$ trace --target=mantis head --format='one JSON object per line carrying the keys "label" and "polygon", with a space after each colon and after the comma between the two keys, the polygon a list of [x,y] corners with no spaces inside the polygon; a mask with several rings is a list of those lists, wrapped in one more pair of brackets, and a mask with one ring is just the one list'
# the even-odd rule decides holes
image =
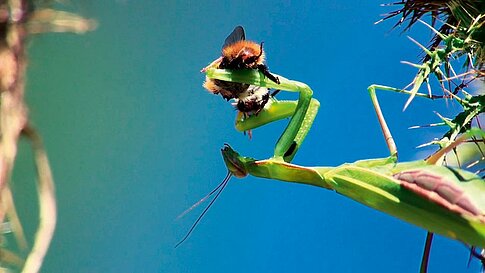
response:
{"label": "mantis head", "polygon": [[224,146],[221,150],[224,161],[227,167],[229,172],[236,177],[241,178],[246,177],[248,174],[246,167],[247,158],[241,156],[235,151],[227,144],[224,144]]}

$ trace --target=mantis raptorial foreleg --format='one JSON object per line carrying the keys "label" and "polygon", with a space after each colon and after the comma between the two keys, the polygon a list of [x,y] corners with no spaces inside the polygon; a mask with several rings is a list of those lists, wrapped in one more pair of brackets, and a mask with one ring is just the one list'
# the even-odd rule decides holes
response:
{"label": "mantis raptorial foreleg", "polygon": [[[287,162],[290,162],[293,158],[308,132],[318,111],[319,106],[319,102],[312,98],[301,103],[301,101],[280,101],[273,99],[267,108],[262,111],[257,115],[255,115],[245,118],[238,118],[236,121],[236,129],[240,131],[245,131],[253,129],[274,121],[290,117],[292,117],[292,119],[276,144],[274,152],[273,158],[278,159],[282,159]],[[307,95],[299,95],[301,97]]]}
{"label": "mantis raptorial foreleg", "polygon": [[224,80],[234,82],[243,82],[270,88],[280,89],[279,90],[299,93],[299,97],[298,101],[278,101],[273,99],[270,105],[257,114],[246,118],[242,117],[236,120],[236,128],[241,131],[250,130],[280,119],[291,117],[290,122],[280,137],[276,144],[273,157],[274,160],[282,160],[289,163],[292,160],[311,127],[320,105],[318,101],[312,98],[313,92],[306,84],[296,81],[292,81],[278,75],[281,83],[278,84],[274,82],[265,80],[267,78],[256,70],[250,70],[238,71],[238,73],[232,74],[227,70],[209,69],[206,72],[208,77],[213,77],[220,80]]}

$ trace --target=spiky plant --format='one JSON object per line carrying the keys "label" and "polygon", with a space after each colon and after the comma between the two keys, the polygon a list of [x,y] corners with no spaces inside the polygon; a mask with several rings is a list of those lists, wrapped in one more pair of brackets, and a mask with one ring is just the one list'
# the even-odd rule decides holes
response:
{"label": "spiky plant", "polygon": [[[427,47],[410,38],[415,43],[423,50],[424,56],[419,64],[404,62],[418,68],[417,74],[409,85],[411,94],[404,108],[406,109],[423,85],[426,84],[428,92],[427,97],[432,99],[445,98],[454,99],[464,108],[463,112],[449,119],[443,118],[441,125],[446,125],[451,128],[442,136],[452,142],[458,134],[472,127],[472,121],[476,120],[479,127],[478,116],[485,111],[482,98],[484,89],[482,84],[476,95],[471,95],[465,90],[474,80],[485,78],[485,1],[471,0],[427,1],[415,0],[408,0],[385,5],[394,7],[399,6],[400,8],[386,14],[378,23],[393,18],[400,17],[393,27],[404,26],[404,31],[408,31],[417,23],[421,23],[429,27],[434,34]],[[431,80],[436,80],[443,93],[438,95],[432,92]],[[460,67],[461,73],[457,73],[457,63]],[[430,24],[424,22],[430,20]]]}
{"label": "spiky plant", "polygon": [[[425,1],[410,0],[406,1],[396,2],[388,5],[395,6],[403,6],[399,9],[388,13],[382,21],[398,16],[402,16],[394,27],[400,26],[406,23],[405,31],[409,29],[418,22],[426,17],[430,18],[433,29],[439,25],[437,31],[431,40],[428,49],[431,50],[438,48],[445,42],[447,48],[454,45],[444,38],[452,36],[457,45],[461,45],[458,54],[466,54],[474,60],[471,69],[475,69],[478,77],[484,77],[485,53],[484,49],[485,35],[485,1],[465,1],[463,0]],[[426,61],[430,58],[427,54],[422,61]]]}
{"label": "spiky plant", "polygon": [[[485,89],[482,82],[476,95],[472,95],[465,90],[472,81],[485,79],[485,0],[443,0],[439,1],[405,0],[385,5],[400,8],[384,15],[384,18],[376,23],[396,17],[400,17],[393,27],[404,26],[404,31],[408,31],[417,23],[423,23],[434,33],[432,38],[426,47],[411,38],[409,38],[423,50],[424,54],[420,64],[407,63],[419,69],[416,76],[406,88],[411,87],[410,96],[405,105],[404,110],[408,106],[416,95],[433,99],[448,98],[457,101],[463,110],[450,119],[437,114],[443,122],[434,125],[442,125],[448,128],[441,138],[422,145],[423,146],[436,144],[443,147],[454,141],[462,133],[474,127],[481,127],[479,117],[485,110]],[[483,146],[484,139],[474,139],[470,142],[475,143],[476,147],[474,154],[478,156],[479,160],[474,161],[468,166],[475,166],[485,158]],[[432,234],[428,233],[420,272],[426,272]],[[481,260],[485,266],[485,250],[479,251],[471,247],[471,255]],[[434,78],[443,91],[441,95],[433,94],[430,82]],[[460,158],[470,157],[468,152],[462,156],[458,154],[455,149],[456,160],[460,166]],[[428,90],[427,95],[418,92],[425,82]],[[461,73],[456,73],[452,64],[458,64],[462,66]],[[483,163],[477,172],[483,172]],[[446,156],[443,164],[447,164]],[[430,24],[424,22],[430,19]]]}

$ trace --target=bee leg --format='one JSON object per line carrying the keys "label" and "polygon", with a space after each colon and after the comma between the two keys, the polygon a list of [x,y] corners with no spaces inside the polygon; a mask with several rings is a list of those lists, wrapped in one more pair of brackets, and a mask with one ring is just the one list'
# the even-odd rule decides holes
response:
{"label": "bee leg", "polygon": [[[258,64],[257,67],[258,70],[264,75],[274,82],[278,84],[280,84],[278,77],[276,77],[270,73],[268,68],[266,65],[262,64]],[[255,56],[254,55],[255,60],[261,57],[263,53],[263,46],[264,42],[261,42],[260,47],[260,51],[259,55]]]}
{"label": "bee leg", "polygon": [[270,97],[270,95],[271,94],[267,93],[262,97],[261,103],[260,101],[261,105],[262,106],[258,107],[258,108],[254,113],[255,117],[256,116],[263,110],[265,106],[268,102]]}
{"label": "bee leg", "polygon": [[276,77],[270,73],[268,67],[266,65],[262,64],[258,64],[257,69],[264,75],[274,82],[278,84],[280,84],[278,77]]}

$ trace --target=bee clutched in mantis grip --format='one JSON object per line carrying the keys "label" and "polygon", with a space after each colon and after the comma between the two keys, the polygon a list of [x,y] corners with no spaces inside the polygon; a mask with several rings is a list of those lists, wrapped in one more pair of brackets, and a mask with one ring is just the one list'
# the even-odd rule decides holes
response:
{"label": "bee clutched in mantis grip", "polygon": [[[263,42],[259,44],[255,42],[246,40],[244,28],[238,25],[225,40],[222,50],[222,56],[217,59],[201,70],[202,73],[211,68],[228,69],[238,70],[245,69],[252,69],[257,70],[272,81],[278,84],[280,83],[279,78],[270,73],[265,63],[265,53],[263,49]],[[233,99],[235,108],[243,115],[248,116],[258,114],[266,105],[270,99],[277,91],[271,95],[268,88],[260,86],[243,83],[223,81],[206,77],[203,87],[213,94],[221,94],[222,97],[227,100]]]}

